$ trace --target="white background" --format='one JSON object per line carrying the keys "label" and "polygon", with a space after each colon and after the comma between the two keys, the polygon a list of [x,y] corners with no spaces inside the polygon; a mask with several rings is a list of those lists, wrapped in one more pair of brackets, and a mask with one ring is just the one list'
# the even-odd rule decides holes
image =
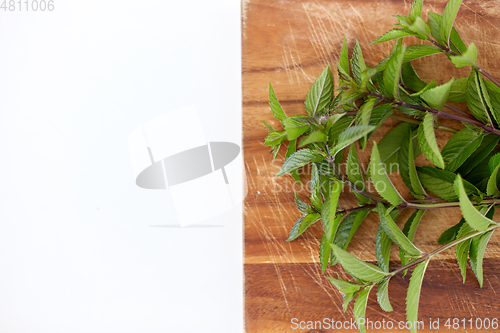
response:
{"label": "white background", "polygon": [[[132,130],[151,118],[187,105],[196,103],[208,141],[230,141],[241,144],[241,83],[240,2],[235,0],[125,1],[55,0],[53,12],[0,11],[0,333],[73,332],[243,332],[242,224],[241,207],[222,216],[226,226],[219,228],[161,228],[150,225],[176,224],[177,217],[166,192],[141,189],[134,184],[128,149],[128,137]],[[189,115],[182,125],[189,136]]]}

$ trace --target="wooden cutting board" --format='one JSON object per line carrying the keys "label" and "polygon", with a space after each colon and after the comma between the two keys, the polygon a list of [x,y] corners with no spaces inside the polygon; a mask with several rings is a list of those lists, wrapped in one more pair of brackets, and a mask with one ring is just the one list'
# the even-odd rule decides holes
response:
{"label": "wooden cutting board", "polygon": [[[358,39],[368,65],[377,64],[390,50],[392,43],[367,45],[390,28],[396,21],[391,15],[408,13],[411,0],[370,1],[366,0],[284,0],[278,1],[244,0],[242,4],[243,62],[243,114],[244,154],[249,192],[245,204],[245,310],[246,332],[330,332],[324,329],[292,329],[293,317],[298,321],[320,321],[326,318],[345,320],[352,318],[352,307],[344,314],[341,308],[342,298],[324,276],[348,277],[338,265],[321,274],[318,259],[318,249],[322,226],[316,224],[294,242],[286,242],[290,228],[299,216],[293,201],[293,189],[306,198],[307,188],[296,185],[289,175],[278,178],[274,177],[284,159],[284,150],[275,162],[263,142],[267,132],[259,120],[263,120],[280,129],[280,123],[273,118],[268,105],[268,82],[272,83],[275,91],[287,115],[305,114],[304,99],[311,84],[328,64],[334,72],[342,41],[346,35],[350,51]],[[480,289],[472,271],[468,267],[467,280],[464,285],[452,249],[431,262],[423,283],[419,315],[426,327],[419,332],[430,332],[429,319],[440,319],[440,331],[446,331],[445,323],[448,318],[473,319],[500,318],[500,275],[497,268],[500,263],[498,246],[500,237],[498,232],[492,238],[486,252],[484,288]],[[498,78],[500,74],[500,38],[500,1],[469,1],[465,0],[455,25],[467,43],[474,42],[479,49],[480,65]],[[459,221],[461,215],[457,209],[427,211],[415,238],[416,245],[428,253],[437,247],[436,240],[442,232]],[[386,313],[377,305],[375,292],[371,293],[368,304],[367,316],[371,321],[405,321],[405,298],[409,277],[398,275],[391,280],[389,291],[394,312]],[[424,80],[436,79],[440,83],[469,74],[468,68],[456,70],[443,55],[425,59],[414,61],[415,68]],[[365,260],[375,261],[374,236],[379,223],[376,214],[371,212],[348,248],[352,253]],[[425,1],[424,11],[442,12],[446,0]],[[391,128],[399,123],[391,119],[371,137],[378,141]],[[341,201],[342,208],[356,207],[355,199],[349,196]],[[393,246],[391,257],[393,269],[399,266],[397,249]],[[398,175],[391,175],[394,184],[408,197]],[[451,134],[446,132],[437,132],[441,147]],[[408,210],[403,212],[397,223],[401,225],[412,212]],[[361,161],[366,164],[371,145],[360,155]],[[476,329],[458,328],[455,332],[489,331]],[[441,124],[459,128],[456,123],[440,119]],[[414,44],[420,41],[408,39],[405,44]],[[421,165],[428,163],[421,157],[417,160]],[[307,183],[307,177],[303,176],[303,184]]]}

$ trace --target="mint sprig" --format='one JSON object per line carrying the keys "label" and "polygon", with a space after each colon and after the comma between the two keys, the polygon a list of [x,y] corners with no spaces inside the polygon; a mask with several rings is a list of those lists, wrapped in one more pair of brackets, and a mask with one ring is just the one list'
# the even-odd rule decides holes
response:
{"label": "mint sprig", "polygon": [[[414,268],[407,291],[406,304],[407,319],[411,322],[417,321],[422,282],[429,263],[439,253],[454,248],[461,273],[465,281],[468,258],[481,288],[483,284],[482,261],[491,235],[500,225],[492,219],[495,207],[500,203],[500,150],[497,145],[500,140],[500,82],[480,66],[479,53],[475,45],[465,43],[454,26],[462,0],[449,0],[442,14],[428,13],[428,22],[422,18],[422,0],[415,0],[408,15],[396,15],[397,26],[371,43],[394,42],[391,52],[375,66],[367,66],[360,44],[356,42],[350,57],[346,37],[341,47],[339,61],[336,65],[338,89],[334,91],[334,78],[328,65],[313,84],[305,98],[305,115],[287,117],[273,89],[269,84],[270,107],[273,114],[283,125],[283,129],[276,129],[263,122],[269,133],[265,140],[275,158],[281,146],[289,142],[285,160],[277,176],[290,174],[299,182],[298,169],[311,165],[310,200],[304,200],[295,193],[295,202],[302,215],[292,226],[288,241],[292,241],[307,233],[308,227],[320,220],[324,230],[319,247],[319,258],[323,273],[338,262],[353,278],[354,282],[327,277],[344,296],[344,311],[354,299],[354,316],[361,332],[365,332],[364,320],[369,293],[377,285],[377,300],[384,311],[392,311],[388,293],[390,278],[400,273],[406,274],[410,268]],[[454,226],[446,230],[436,242],[442,246],[427,254],[419,249],[417,226],[430,215],[423,215],[427,209],[459,209],[464,217]],[[437,77],[430,82],[423,81],[411,64],[412,60],[428,57],[444,53],[456,68],[470,67],[472,73],[465,77],[456,77],[441,85],[442,78]],[[379,214],[379,227],[374,237],[378,266],[364,261],[348,252],[349,243],[371,210]],[[370,138],[389,118],[401,122],[376,143]],[[389,271],[389,252],[392,245],[399,247],[402,267]],[[396,222],[402,209],[415,209],[401,231]],[[359,199],[355,207],[342,207],[346,188]],[[393,184],[391,173],[399,172],[408,191],[402,191]],[[437,131],[453,132],[453,136],[442,147],[436,136]],[[408,36],[423,40],[427,44],[405,45],[402,40]],[[358,152],[367,148],[370,156],[367,161],[358,160]],[[448,102],[466,102],[466,111],[453,106]],[[441,118],[451,119],[454,125],[445,127],[439,123]],[[421,153],[429,162],[422,165],[416,162]],[[346,168],[340,167],[346,154]],[[412,193],[406,197],[400,193]]]}

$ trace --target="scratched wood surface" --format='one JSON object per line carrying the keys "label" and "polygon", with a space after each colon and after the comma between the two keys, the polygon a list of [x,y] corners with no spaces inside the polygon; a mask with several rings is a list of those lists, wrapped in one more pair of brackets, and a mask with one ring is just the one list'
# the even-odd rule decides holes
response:
{"label": "scratched wood surface", "polygon": [[[344,314],[340,307],[342,297],[329,283],[325,276],[347,275],[338,267],[330,268],[325,275],[321,274],[317,257],[321,228],[319,224],[312,227],[295,242],[285,242],[290,229],[299,215],[293,202],[293,189],[306,198],[307,176],[302,176],[303,187],[296,185],[289,176],[274,178],[284,158],[283,150],[275,162],[263,142],[267,132],[259,121],[264,120],[277,128],[281,125],[272,117],[268,104],[268,82],[270,81],[286,113],[292,115],[305,113],[303,103],[309,86],[328,64],[334,71],[343,37],[346,36],[351,51],[356,39],[360,42],[367,64],[375,65],[390,51],[391,43],[369,46],[370,42],[392,27],[395,21],[390,15],[407,13],[411,2],[400,0],[373,1],[365,0],[283,0],[279,1],[247,0],[242,2],[243,52],[243,110],[244,154],[249,192],[245,204],[245,316],[247,332],[327,332],[331,330],[309,329],[291,329],[291,320],[310,321],[332,318],[338,320],[352,318],[352,310]],[[480,289],[469,266],[466,284],[462,284],[453,250],[449,250],[431,263],[425,277],[420,304],[420,318],[428,325],[429,318],[441,318],[441,330],[445,318],[487,318],[500,317],[500,300],[495,289],[500,289],[500,275],[497,268],[500,263],[499,236],[496,232],[491,240],[485,256],[485,286]],[[465,1],[455,24],[466,42],[474,42],[479,49],[480,65],[495,76],[500,77],[498,56],[500,49],[500,0],[486,1]],[[437,247],[436,240],[442,232],[459,221],[461,215],[457,209],[426,211],[414,242],[424,251],[429,252]],[[389,289],[394,312],[385,314],[378,305],[373,291],[368,304],[367,317],[373,320],[399,321],[405,319],[405,295],[408,279],[399,276],[392,279]],[[423,80],[436,79],[440,84],[453,77],[468,76],[467,68],[456,70],[444,56],[414,61],[414,65]],[[376,214],[372,212],[360,228],[349,248],[352,253],[365,260],[375,261],[374,238],[378,223]],[[446,4],[445,0],[425,1],[424,12],[433,11],[440,13]],[[390,120],[371,137],[377,141],[399,121]],[[355,207],[355,197],[347,195],[339,203],[345,208]],[[397,174],[390,177],[404,195],[409,196]],[[391,254],[392,266],[397,267],[398,253],[394,245]],[[441,144],[450,137],[450,133],[438,131],[437,136]],[[365,151],[360,153],[360,160],[366,165],[368,154],[371,149],[370,144]],[[413,212],[405,210],[398,221],[400,225]],[[457,124],[443,120],[442,124],[458,128]],[[459,329],[454,332],[475,332],[475,329]],[[428,163],[421,156],[417,161],[422,165]],[[410,44],[420,42],[408,39],[405,43]],[[433,331],[426,325],[422,332]]]}

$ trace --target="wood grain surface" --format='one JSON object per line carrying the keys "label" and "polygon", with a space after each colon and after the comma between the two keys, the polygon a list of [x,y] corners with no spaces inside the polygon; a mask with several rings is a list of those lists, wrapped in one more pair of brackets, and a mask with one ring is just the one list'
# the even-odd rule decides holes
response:
{"label": "wood grain surface", "polygon": [[[291,320],[312,321],[330,318],[337,320],[350,319],[353,315],[351,309],[344,314],[341,308],[342,297],[330,284],[324,276],[348,277],[338,265],[331,268],[323,276],[318,261],[318,248],[322,230],[319,224],[312,227],[294,242],[286,242],[290,228],[299,216],[293,201],[293,189],[305,199],[307,195],[307,175],[302,175],[302,188],[294,183],[289,175],[278,178],[274,177],[284,159],[284,149],[275,162],[263,142],[267,133],[260,120],[279,128],[279,122],[273,118],[268,105],[268,82],[272,83],[275,91],[287,115],[304,114],[304,101],[308,88],[328,64],[334,72],[342,40],[346,36],[350,50],[358,39],[368,65],[376,65],[390,50],[392,43],[367,45],[390,28],[396,21],[391,15],[408,13],[411,0],[372,1],[366,0],[332,0],[328,1],[288,0],[275,1],[247,0],[242,2],[243,62],[243,141],[247,180],[249,189],[245,204],[245,298],[246,332],[331,332],[339,330],[315,329],[292,329]],[[500,318],[500,301],[496,289],[500,290],[499,253],[500,234],[496,233],[492,237],[485,256],[485,283],[481,290],[469,266],[466,284],[462,284],[460,273],[452,250],[447,251],[431,262],[423,283],[419,316],[427,325],[430,318],[440,318],[441,330],[432,330],[427,326],[418,332],[447,331],[443,325],[446,318]],[[500,77],[499,45],[500,27],[500,1],[469,1],[465,0],[456,21],[457,28],[467,43],[474,42],[479,51],[480,65],[496,77]],[[416,245],[428,253],[437,247],[436,240],[442,232],[459,221],[461,215],[457,209],[427,211],[415,238]],[[408,277],[399,276],[392,279],[389,288],[391,300],[395,311],[387,314],[376,303],[375,293],[371,292],[367,313],[369,320],[405,321],[405,300]],[[444,55],[434,57],[414,61],[413,65],[424,80],[436,79],[440,83],[469,74],[469,68],[455,69]],[[349,247],[350,252],[365,260],[375,261],[374,237],[378,224],[377,214],[371,213],[358,231]],[[442,13],[446,0],[425,1],[424,12],[431,11]],[[371,137],[378,142],[398,121],[391,119]],[[339,202],[343,208],[356,207],[356,199],[348,194]],[[398,175],[394,174],[390,177],[405,196],[409,195]],[[438,131],[437,136],[441,147],[452,134]],[[393,267],[399,266],[397,248],[393,245],[391,257]],[[400,226],[413,211],[405,210],[397,221]],[[359,154],[360,160],[366,165],[370,144],[367,149]],[[486,332],[489,330],[457,329],[452,332]],[[440,120],[443,125],[460,128],[455,122]],[[407,331],[398,329],[389,330],[375,329],[368,332]],[[419,40],[405,39],[407,45],[419,43]],[[428,163],[422,156],[417,161],[421,166]],[[455,104],[463,109],[465,105]]]}

